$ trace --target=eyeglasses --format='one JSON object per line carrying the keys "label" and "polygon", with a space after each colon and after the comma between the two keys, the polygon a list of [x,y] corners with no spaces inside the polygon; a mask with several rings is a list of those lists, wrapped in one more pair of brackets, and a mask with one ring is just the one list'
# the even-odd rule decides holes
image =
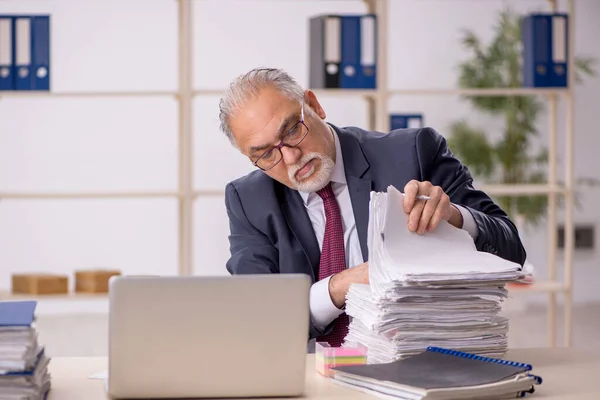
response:
{"label": "eyeglasses", "polygon": [[304,101],[301,108],[301,115],[300,119],[291,129],[287,131],[278,145],[273,147],[261,155],[253,164],[255,166],[264,171],[270,170],[280,162],[283,156],[281,149],[284,146],[291,148],[298,146],[308,134],[309,130],[304,120]]}

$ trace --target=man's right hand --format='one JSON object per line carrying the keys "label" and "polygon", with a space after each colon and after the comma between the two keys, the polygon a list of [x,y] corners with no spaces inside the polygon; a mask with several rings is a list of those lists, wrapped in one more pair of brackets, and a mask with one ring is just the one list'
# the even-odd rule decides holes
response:
{"label": "man's right hand", "polygon": [[337,308],[341,309],[345,305],[346,295],[352,283],[369,284],[368,261],[355,267],[347,269],[331,276],[329,283],[329,291],[332,301]]}

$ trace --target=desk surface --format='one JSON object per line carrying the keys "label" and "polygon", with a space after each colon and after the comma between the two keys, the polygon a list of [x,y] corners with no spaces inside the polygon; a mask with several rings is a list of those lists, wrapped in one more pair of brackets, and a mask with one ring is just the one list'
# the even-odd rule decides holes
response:
{"label": "desk surface", "polygon": [[[533,364],[533,372],[543,377],[543,384],[536,387],[536,392],[526,398],[537,399],[600,399],[600,358],[577,350],[564,348],[517,349],[509,351],[506,359]],[[107,400],[103,381],[87,377],[92,374],[105,371],[107,367],[107,358],[70,357],[68,358],[53,358],[49,366],[52,384],[49,400]],[[316,372],[314,355],[308,355],[307,364],[307,383],[305,397],[313,399],[375,399],[376,397],[342,387],[330,382]]]}

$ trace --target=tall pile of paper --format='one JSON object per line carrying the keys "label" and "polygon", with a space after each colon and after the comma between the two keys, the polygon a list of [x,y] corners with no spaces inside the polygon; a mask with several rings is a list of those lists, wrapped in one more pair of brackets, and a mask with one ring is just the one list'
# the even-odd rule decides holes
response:
{"label": "tall pile of paper", "polygon": [[472,238],[466,231],[456,228],[442,220],[435,231],[419,235],[408,230],[408,216],[403,209],[403,194],[390,185],[387,193],[371,193],[368,240],[369,254],[369,285],[352,285],[347,295],[346,312],[352,319],[344,346],[364,346],[368,348],[368,363],[381,363],[394,361],[424,351],[429,345],[495,357],[503,355],[507,349],[508,320],[498,316],[502,302],[507,296],[506,283],[522,277],[521,266],[491,254],[477,251]]}
{"label": "tall pile of paper", "polygon": [[7,400],[40,400],[45,398],[50,388],[50,376],[47,369],[50,360],[45,354],[44,347],[39,345],[37,332],[34,325],[36,302],[32,301],[1,301],[0,306],[0,399]]}

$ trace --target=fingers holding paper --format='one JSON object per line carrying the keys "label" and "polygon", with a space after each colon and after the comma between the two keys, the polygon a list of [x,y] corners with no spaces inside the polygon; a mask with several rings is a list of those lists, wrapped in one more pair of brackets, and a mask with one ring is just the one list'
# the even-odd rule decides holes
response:
{"label": "fingers holding paper", "polygon": [[412,180],[406,184],[404,191],[404,210],[409,216],[408,228],[411,232],[415,232],[421,234],[435,230],[441,220],[443,219],[460,228],[462,227],[462,216],[457,208],[453,206],[448,195],[443,190],[440,186],[434,186],[429,181],[420,182],[416,180]]}
{"label": "fingers holding paper", "polygon": [[332,301],[337,308],[343,307],[350,285],[354,283],[359,284],[369,284],[369,275],[368,261],[352,268],[349,268],[332,276],[329,282],[329,291]]}

